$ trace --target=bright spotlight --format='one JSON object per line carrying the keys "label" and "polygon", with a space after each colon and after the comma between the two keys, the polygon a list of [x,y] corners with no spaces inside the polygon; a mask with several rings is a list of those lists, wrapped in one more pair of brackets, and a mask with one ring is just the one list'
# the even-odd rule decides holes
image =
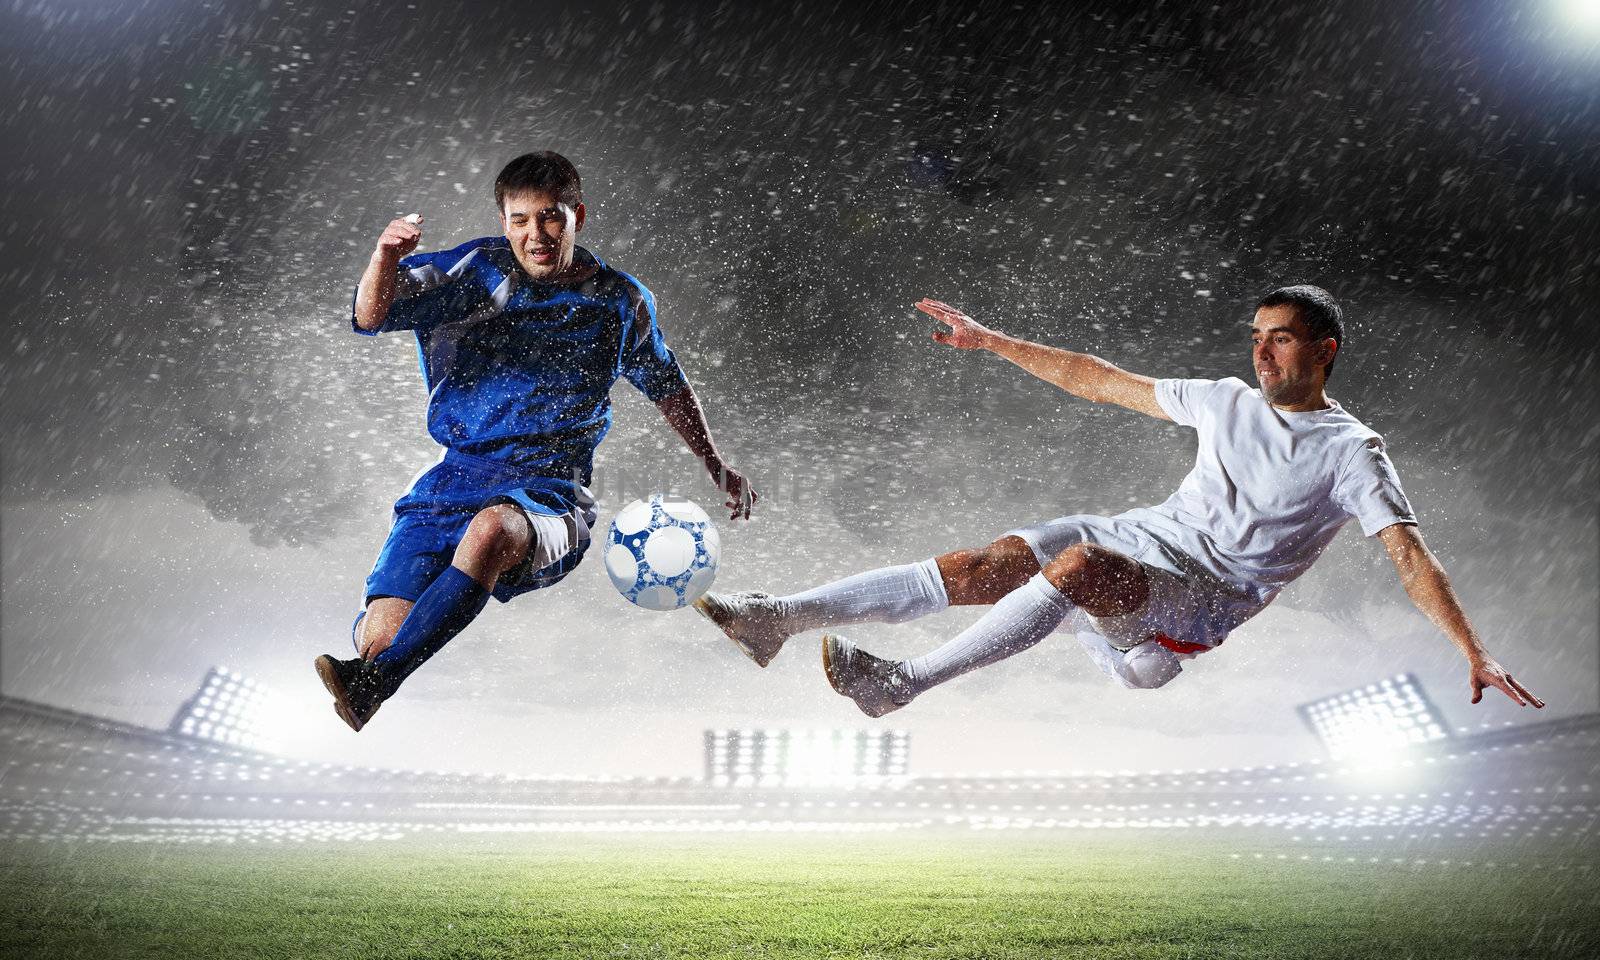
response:
{"label": "bright spotlight", "polygon": [[1567,20],[1576,25],[1591,29],[1600,30],[1600,0],[1559,0],[1560,5]]}
{"label": "bright spotlight", "polygon": [[1417,678],[1411,674],[1403,674],[1367,686],[1301,705],[1298,710],[1306,724],[1317,734],[1332,758],[1380,764],[1416,744],[1445,738],[1450,734],[1438,710],[1425,695]]}
{"label": "bright spotlight", "polygon": [[899,730],[881,731],[740,729],[704,731],[706,781],[716,786],[845,786],[864,781],[905,776],[908,770],[909,734]]}
{"label": "bright spotlight", "polygon": [[275,696],[266,688],[224,667],[212,667],[196,692],[180,707],[169,724],[169,733],[252,749],[269,749],[275,740],[269,727]]}

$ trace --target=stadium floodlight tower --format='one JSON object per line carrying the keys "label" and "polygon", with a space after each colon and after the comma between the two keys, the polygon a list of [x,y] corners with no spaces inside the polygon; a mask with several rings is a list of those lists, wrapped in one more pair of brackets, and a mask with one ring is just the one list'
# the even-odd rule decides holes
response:
{"label": "stadium floodlight tower", "polygon": [[907,775],[909,764],[909,734],[902,730],[828,730],[720,729],[704,731],[706,781],[716,786],[749,787],[844,787],[882,782]]}
{"label": "stadium floodlight tower", "polygon": [[268,689],[223,666],[210,668],[197,692],[181,705],[169,725],[168,732],[185,737],[254,749],[268,749],[271,745],[264,722],[272,695]]}
{"label": "stadium floodlight tower", "polygon": [[1449,737],[1449,729],[1437,708],[1426,695],[1414,674],[1406,673],[1359,688],[1300,705],[1297,709],[1305,723],[1320,738],[1332,759],[1382,762],[1414,745]]}

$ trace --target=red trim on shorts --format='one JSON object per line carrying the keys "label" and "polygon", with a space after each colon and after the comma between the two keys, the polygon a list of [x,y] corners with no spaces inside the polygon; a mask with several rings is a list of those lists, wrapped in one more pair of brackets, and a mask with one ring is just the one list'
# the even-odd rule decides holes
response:
{"label": "red trim on shorts", "polygon": [[1196,654],[1208,651],[1211,647],[1203,644],[1180,640],[1170,637],[1163,633],[1157,632],[1151,638],[1160,645],[1178,654]]}

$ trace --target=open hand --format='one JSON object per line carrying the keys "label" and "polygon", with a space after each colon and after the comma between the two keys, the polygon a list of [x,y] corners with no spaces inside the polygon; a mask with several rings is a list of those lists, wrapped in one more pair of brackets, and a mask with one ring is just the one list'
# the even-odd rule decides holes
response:
{"label": "open hand", "polygon": [[376,253],[397,260],[413,252],[420,243],[422,216],[413,214],[406,217],[398,218],[390,222],[378,240]]}
{"label": "open hand", "polygon": [[749,519],[753,505],[759,498],[755,490],[743,475],[721,464],[714,463],[708,465],[711,477],[719,489],[729,496],[723,507],[730,510],[730,519]]}
{"label": "open hand", "polygon": [[1484,689],[1491,686],[1499,689],[1520,706],[1532,705],[1536,708],[1541,708],[1546,704],[1530,692],[1506,672],[1504,668],[1491,658],[1485,658],[1470,663],[1470,682],[1472,690],[1471,704],[1479,703]]}
{"label": "open hand", "polygon": [[962,349],[977,349],[985,347],[995,335],[995,331],[982,325],[958,309],[939,301],[924,298],[915,305],[917,309],[947,325],[950,330],[937,330],[932,335],[934,341]]}

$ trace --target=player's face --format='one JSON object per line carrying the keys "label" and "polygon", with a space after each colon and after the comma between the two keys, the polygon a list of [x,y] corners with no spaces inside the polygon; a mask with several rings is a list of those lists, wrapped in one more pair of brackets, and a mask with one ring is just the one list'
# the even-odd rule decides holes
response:
{"label": "player's face", "polygon": [[1331,338],[1315,339],[1292,304],[1258,308],[1251,327],[1252,359],[1262,395],[1272,404],[1289,405],[1315,397],[1326,378],[1321,367],[1333,358],[1333,342]]}
{"label": "player's face", "polygon": [[576,234],[581,230],[585,217],[584,204],[574,206],[559,202],[553,193],[541,191],[525,191],[506,195],[500,215],[503,229],[518,262],[527,274],[535,280],[555,280],[570,270],[573,264]]}

